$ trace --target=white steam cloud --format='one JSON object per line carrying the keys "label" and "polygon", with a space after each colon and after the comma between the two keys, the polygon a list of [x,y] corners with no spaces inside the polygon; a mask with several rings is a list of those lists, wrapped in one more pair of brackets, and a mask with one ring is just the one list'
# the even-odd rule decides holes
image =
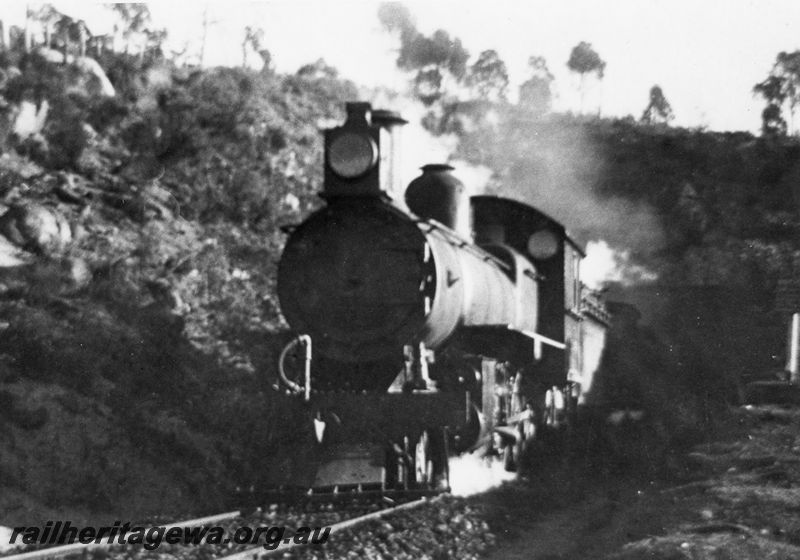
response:
{"label": "white steam cloud", "polygon": [[[498,182],[498,194],[519,200],[539,209],[563,224],[578,242],[603,239],[604,245],[595,245],[590,250],[590,264],[583,269],[605,271],[594,273],[592,283],[600,283],[617,278],[625,282],[652,280],[654,275],[636,264],[644,256],[652,256],[663,244],[664,235],[659,218],[651,206],[643,201],[635,199],[636,193],[625,194],[613,184],[617,170],[608,164],[607,147],[592,136],[592,129],[584,123],[561,117],[553,117],[539,120],[504,123],[501,133],[484,139],[477,145],[491,149],[491,159],[503,170]],[[646,178],[643,177],[642,189],[647,189]]]}
{"label": "white steam cloud", "polygon": [[487,186],[493,174],[492,170],[485,166],[472,164],[463,160],[454,160],[449,163],[455,168],[453,174],[462,181],[469,196],[484,194],[487,190]]}
{"label": "white steam cloud", "polygon": [[581,276],[584,283],[592,289],[601,289],[606,283],[617,282],[627,285],[638,283],[654,282],[658,276],[646,268],[631,262],[630,251],[612,249],[604,240],[598,241],[589,241],[586,246],[586,257],[581,264]]}
{"label": "white steam cloud", "polygon": [[515,473],[505,471],[501,461],[494,459],[483,458],[474,453],[452,458],[450,462],[450,477],[451,494],[458,496],[469,496],[483,492],[499,486],[504,482],[516,479]]}
{"label": "white steam cloud", "polygon": [[499,167],[499,177],[489,167],[472,164],[462,158],[452,159],[458,153],[460,138],[454,134],[434,136],[420,125],[427,110],[422,104],[408,96],[378,89],[369,95],[374,108],[384,108],[399,112],[408,123],[402,130],[400,151],[402,184],[406,185],[420,174],[420,167],[429,163],[448,163],[455,168],[454,173],[464,184],[469,196],[493,192],[530,204],[561,222],[578,242],[586,242],[587,257],[582,264],[583,281],[591,288],[598,289],[613,281],[627,285],[656,280],[657,275],[637,262],[638,256],[648,254],[662,245],[663,234],[659,220],[650,206],[629,198],[603,195],[601,186],[607,169],[604,157],[585,126],[557,119],[500,122],[486,129],[486,137],[467,139],[466,151],[476,148],[494,153],[489,159]]}
{"label": "white steam cloud", "polygon": [[374,109],[388,109],[399,113],[408,123],[402,130],[400,151],[401,159],[400,167],[403,186],[420,175],[420,168],[424,165],[434,163],[447,163],[454,167],[453,174],[464,183],[467,194],[470,196],[484,193],[493,171],[485,166],[475,165],[463,160],[453,160],[452,156],[457,152],[459,138],[454,134],[435,136],[431,134],[421,126],[421,122],[426,113],[425,107],[417,101],[407,96],[381,90],[373,93],[371,103]]}

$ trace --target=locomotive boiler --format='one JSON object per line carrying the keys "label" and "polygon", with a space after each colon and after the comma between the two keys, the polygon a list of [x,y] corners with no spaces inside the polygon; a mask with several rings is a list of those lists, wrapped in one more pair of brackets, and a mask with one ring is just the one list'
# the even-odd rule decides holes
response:
{"label": "locomotive boiler", "polygon": [[307,413],[306,440],[299,436],[308,486],[378,483],[384,486],[446,486],[448,456],[470,450],[503,457],[507,468],[513,469],[526,443],[541,429],[556,429],[589,393],[592,375],[598,366],[608,319],[602,305],[580,284],[579,265],[583,252],[559,223],[532,207],[510,199],[488,196],[469,197],[445,164],[428,164],[402,195],[398,167],[398,133],[405,121],[390,111],[374,111],[367,103],[348,103],[346,123],[325,132],[324,207],[292,229],[279,264],[278,291],[282,312],[292,329],[303,336],[292,341],[281,356],[280,375],[288,389],[299,394]]}

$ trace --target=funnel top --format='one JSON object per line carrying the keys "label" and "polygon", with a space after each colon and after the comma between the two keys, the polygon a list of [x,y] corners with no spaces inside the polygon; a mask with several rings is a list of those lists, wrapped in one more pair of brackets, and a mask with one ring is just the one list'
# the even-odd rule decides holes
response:
{"label": "funnel top", "polygon": [[420,169],[424,172],[449,171],[454,170],[454,167],[448,164],[444,163],[432,163],[424,165]]}

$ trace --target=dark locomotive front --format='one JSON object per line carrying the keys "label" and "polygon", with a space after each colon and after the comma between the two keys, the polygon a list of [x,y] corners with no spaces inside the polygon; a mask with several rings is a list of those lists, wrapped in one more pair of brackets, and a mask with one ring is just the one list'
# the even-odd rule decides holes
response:
{"label": "dark locomotive front", "polygon": [[368,104],[350,103],[345,125],[326,131],[324,207],[292,230],[279,265],[278,290],[282,311],[292,328],[313,340],[313,364],[309,378],[289,383],[297,388],[305,382],[306,405],[315,425],[314,484],[350,482],[405,485],[446,480],[447,458],[454,448],[505,449],[508,465],[542,418],[547,389],[565,387],[578,374],[568,353],[578,351],[580,340],[566,342],[565,293],[580,289],[577,271],[568,272],[580,251],[556,221],[521,203],[493,197],[465,197],[461,183],[442,165],[424,166],[422,176],[411,183],[401,198],[395,159],[398,128],[405,122],[389,111],[372,111]]}

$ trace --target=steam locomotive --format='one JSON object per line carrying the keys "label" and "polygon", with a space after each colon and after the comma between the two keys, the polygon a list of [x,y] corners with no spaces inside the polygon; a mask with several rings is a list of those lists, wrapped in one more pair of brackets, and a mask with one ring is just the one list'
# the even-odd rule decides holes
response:
{"label": "steam locomotive", "polygon": [[609,318],[603,303],[580,282],[581,247],[568,236],[563,226],[537,209],[511,199],[492,196],[467,197],[463,185],[445,164],[426,165],[402,196],[399,169],[399,133],[405,122],[396,112],[373,110],[368,103],[348,103],[346,123],[325,131],[324,206],[290,231],[278,269],[278,293],[282,312],[293,330],[300,334],[283,351],[279,366],[280,378],[306,412],[296,444],[304,447],[305,484],[313,487],[375,483],[387,488],[447,487],[449,456],[472,451],[502,460],[508,470],[515,470],[522,452],[541,430],[559,430],[591,396],[592,382],[605,341]]}

